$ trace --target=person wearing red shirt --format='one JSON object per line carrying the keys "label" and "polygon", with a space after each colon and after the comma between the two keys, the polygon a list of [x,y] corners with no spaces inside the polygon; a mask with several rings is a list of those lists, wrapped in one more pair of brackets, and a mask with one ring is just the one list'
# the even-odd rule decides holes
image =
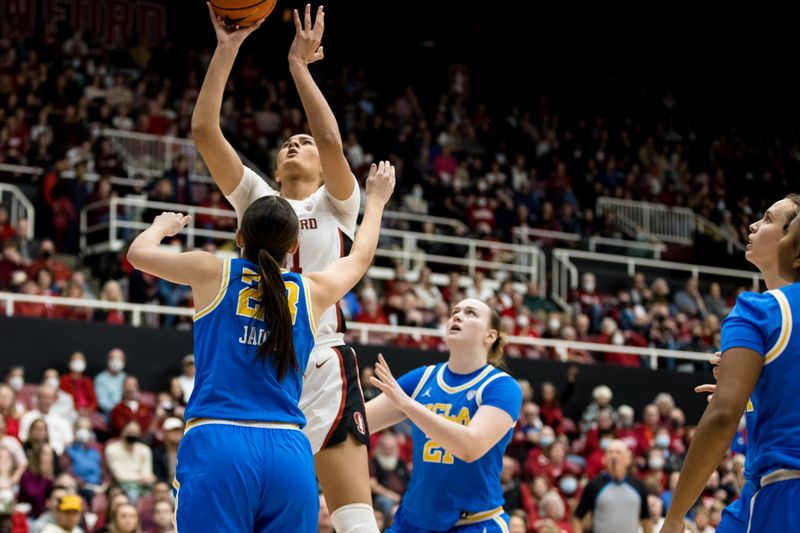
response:
{"label": "person wearing red shirt", "polygon": [[143,405],[140,401],[140,392],[138,380],[135,376],[129,376],[125,378],[123,386],[123,396],[122,401],[113,408],[110,414],[110,429],[112,437],[118,437],[125,426],[132,420],[138,422],[140,427],[149,429],[152,418],[152,411],[150,407]]}
{"label": "person wearing red shirt", "polygon": [[83,416],[88,416],[97,410],[97,401],[92,380],[84,374],[86,367],[86,360],[84,354],[80,352],[75,352],[70,356],[69,365],[70,372],[61,376],[60,381],[60,388],[72,396],[76,411]]}

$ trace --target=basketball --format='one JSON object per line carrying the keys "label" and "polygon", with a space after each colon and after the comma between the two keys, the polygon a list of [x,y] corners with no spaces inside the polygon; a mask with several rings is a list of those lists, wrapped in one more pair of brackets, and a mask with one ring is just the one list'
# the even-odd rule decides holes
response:
{"label": "basketball", "polygon": [[275,7],[277,0],[212,0],[211,4],[214,11],[217,15],[223,19],[225,26],[248,26],[269,15]]}

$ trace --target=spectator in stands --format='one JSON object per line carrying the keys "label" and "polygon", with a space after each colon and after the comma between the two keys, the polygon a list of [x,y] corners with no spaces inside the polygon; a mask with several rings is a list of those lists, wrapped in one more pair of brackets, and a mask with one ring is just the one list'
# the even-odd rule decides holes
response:
{"label": "spectator in stands", "polygon": [[472,278],[471,286],[468,287],[466,291],[466,297],[478,299],[484,301],[490,300],[494,295],[494,291],[486,285],[484,272],[480,270],[476,270],[476,271]]}
{"label": "spectator in stands", "polygon": [[195,376],[196,371],[194,358],[194,354],[187,354],[182,360],[182,374],[178,377],[181,388],[183,392],[183,400],[188,403],[194,388]]}
{"label": "spectator in stands", "polygon": [[596,427],[599,415],[601,411],[607,412],[613,421],[616,422],[616,413],[614,409],[610,404],[613,397],[613,393],[609,387],[605,385],[599,385],[593,389],[592,395],[593,400],[585,409],[582,415],[581,424],[581,431],[585,433]]}
{"label": "spectator in stands", "polygon": [[706,311],[705,302],[699,290],[699,282],[698,278],[693,276],[686,280],[685,289],[678,291],[675,295],[675,304],[678,310],[693,318],[697,317],[702,318]]}
{"label": "spectator in stands", "polygon": [[97,410],[98,405],[92,380],[84,374],[86,367],[86,358],[82,352],[75,352],[70,356],[69,365],[68,365],[70,372],[61,376],[60,381],[60,388],[72,396],[75,408],[79,415],[84,416],[89,416]]}
{"label": "spectator in stands", "polygon": [[41,531],[43,533],[83,533],[83,529],[77,525],[83,520],[83,503],[80,496],[73,494],[68,494],[61,497],[54,512],[55,524],[46,524]]}
{"label": "spectator in stands", "polygon": [[[117,280],[108,280],[103,285],[100,296],[100,300],[110,302],[125,303],[121,286]],[[126,319],[124,311],[113,309],[95,309],[93,317],[95,321],[103,322],[109,324],[126,324]]]}
{"label": "spectator in stands", "polygon": [[0,258],[0,290],[8,290],[13,288],[17,283],[21,275],[25,276],[27,266],[23,258],[19,252],[17,243],[11,240],[3,242]]}
{"label": "spectator in stands", "polygon": [[538,282],[534,281],[529,281],[527,285],[527,290],[523,302],[525,307],[535,314],[540,313],[548,313],[557,311],[556,306],[546,298],[541,296],[541,292]]}
{"label": "spectator in stands", "polygon": [[123,389],[122,400],[111,410],[109,421],[109,428],[112,436],[119,436],[123,429],[132,421],[138,422],[139,432],[141,432],[141,428],[149,428],[152,417],[152,412],[150,406],[143,405],[140,401],[140,392],[138,379],[133,376],[126,376],[123,382]]}
{"label": "spectator in stands", "polygon": [[19,435],[21,441],[26,441],[34,421],[41,419],[45,421],[49,438],[49,443],[56,454],[61,455],[67,445],[73,441],[72,421],[51,409],[57,398],[56,389],[49,385],[41,385],[37,391],[37,408],[27,412],[21,419]]}
{"label": "spectator in stands", "polygon": [[397,436],[389,431],[384,431],[380,436],[373,456],[369,463],[370,481],[375,507],[380,509],[389,517],[393,507],[399,504],[410,479],[410,471],[400,457]]}
{"label": "spectator in stands", "polygon": [[168,392],[176,408],[181,407],[185,408],[187,404],[181,384],[179,375],[170,379]]}
{"label": "spectator in stands", "polygon": [[674,398],[668,392],[659,392],[656,396],[652,403],[658,408],[659,414],[659,424],[665,427],[668,427],[670,423],[673,411],[676,407]]}
{"label": "spectator in stands", "polygon": [[635,430],[638,443],[638,453],[642,454],[647,450],[653,447],[655,443],[655,436],[660,426],[660,417],[658,407],[654,404],[648,404],[643,408],[642,422],[635,425]]}
{"label": "spectator in stands", "polygon": [[360,377],[360,381],[365,402],[370,400],[381,393],[371,382],[371,378],[374,374],[374,368],[371,366],[364,366],[361,370]]}
{"label": "spectator in stands", "polygon": [[108,444],[105,449],[106,462],[115,482],[121,486],[130,500],[134,502],[141,496],[147,492],[149,488],[156,480],[153,473],[152,462],[153,462],[151,449],[141,441],[141,427],[137,422],[132,420],[124,426],[119,439]]}
{"label": "spectator in stands", "polygon": [[160,501],[155,503],[153,513],[153,517],[154,527],[151,529],[152,533],[177,533],[173,526],[172,517],[174,511],[174,507],[172,503],[167,501]]}
{"label": "spectator in stands", "polygon": [[519,473],[520,468],[516,460],[504,455],[500,481],[503,487],[504,508],[508,514],[522,507],[522,498]]}
{"label": "spectator in stands", "polygon": [[153,472],[156,478],[159,480],[171,483],[175,476],[175,469],[177,461],[177,454],[178,446],[182,438],[184,425],[181,419],[170,417],[165,420],[162,425],[164,436],[163,444],[157,447],[153,451]]}
{"label": "spectator in stands", "polygon": [[443,297],[448,305],[454,305],[454,303],[460,301],[465,298],[465,291],[462,290],[460,281],[461,277],[460,273],[456,271],[452,271],[449,273],[448,284],[441,292]]}
{"label": "spectator in stands", "polygon": [[[173,195],[172,201],[179,204],[188,205],[194,205],[195,203],[192,191],[192,185],[190,181],[188,160],[184,155],[180,155],[176,158],[172,167],[164,173],[164,179],[169,181]],[[146,219],[147,223],[151,219]]]}
{"label": "spectator in stands", "polygon": [[15,231],[10,222],[8,212],[5,206],[0,205],[0,245],[4,244],[8,240],[15,236]]}
{"label": "spectator in stands", "polygon": [[60,414],[72,424],[76,420],[78,415],[75,409],[73,397],[68,393],[60,388],[60,374],[56,368],[48,368],[43,373],[42,384],[48,385],[56,390],[56,400],[53,404],[50,410],[55,413]]}
{"label": "spectator in stands", "polygon": [[557,491],[553,490],[546,493],[542,498],[539,504],[539,515],[533,524],[534,530],[538,532],[545,531],[556,531],[554,532],[568,531],[570,527],[566,519],[566,511],[564,501]]}
{"label": "spectator in stands", "polygon": [[125,354],[123,350],[119,348],[112,348],[107,355],[107,368],[101,372],[95,377],[94,384],[98,406],[101,412],[108,415],[117,404],[122,400],[123,386],[125,379],[127,375],[124,370],[125,366]]}
{"label": "spectator in stands", "polygon": [[40,241],[38,258],[31,263],[28,272],[31,276],[42,268],[47,268],[51,273],[54,279],[56,285],[64,285],[71,277],[71,269],[63,262],[55,258],[56,249],[53,241],[49,240]]}
{"label": "spectator in stands", "polygon": [[37,518],[29,522],[30,526],[30,533],[41,533],[45,526],[49,524],[56,524],[55,514],[59,503],[61,499],[68,494],[65,488],[57,486],[53,486],[47,499],[45,506],[46,510]]}
{"label": "spectator in stands", "polygon": [[508,529],[509,529],[509,533],[528,533],[528,528],[527,526],[528,520],[527,516],[524,511],[518,510],[510,513],[510,517]]}
{"label": "spectator in stands", "polygon": [[122,503],[112,512],[110,524],[108,524],[108,533],[142,533],[138,511],[132,503]]}
{"label": "spectator in stands", "polygon": [[[89,321],[92,317],[92,309],[84,306],[75,306],[58,304],[53,307],[52,317],[57,318],[71,320]],[[83,286],[71,280],[65,284],[65,287],[61,295],[68,298],[83,299],[88,299]]]}
{"label": "spectator in stands", "polygon": [[622,441],[614,440],[608,446],[605,456],[606,472],[595,478],[586,486],[572,520],[573,531],[580,533],[591,528],[594,533],[637,533],[641,530],[645,533],[653,533],[645,487],[636,479],[626,473],[632,462],[632,454]]}
{"label": "spectator in stands", "polygon": [[18,501],[28,503],[32,506],[30,516],[34,518],[39,517],[46,509],[47,496],[52,486],[55,475],[54,450],[47,444],[42,444],[31,450],[29,457],[29,464],[21,478],[19,486]]}
{"label": "spectator in stands", "polygon": [[[0,416],[3,420],[3,430],[0,434],[17,438],[19,431],[19,426],[21,410],[17,403],[17,394],[13,388],[7,383],[0,383]],[[22,379],[24,384],[24,379],[20,376],[14,376],[10,378],[14,380]]]}
{"label": "spectator in stands", "polygon": [[709,286],[709,293],[704,298],[705,305],[709,313],[710,313],[716,316],[720,319],[722,319],[726,316],[730,309],[730,308],[725,300],[721,295],[721,288],[719,282],[712,282]]}
{"label": "spectator in stands", "polygon": [[102,458],[99,445],[93,431],[90,419],[82,416],[75,424],[75,441],[65,449],[65,456],[69,465],[68,469],[77,480],[81,488],[80,492],[90,503],[96,491],[98,491],[103,483],[102,476]]}
{"label": "spectator in stands", "polygon": [[26,467],[28,462],[25,452],[19,440],[15,437],[5,433],[6,427],[5,420],[0,416],[0,449],[7,451],[10,455],[10,457],[13,462],[15,469],[10,476],[14,484],[18,483],[19,478]]}

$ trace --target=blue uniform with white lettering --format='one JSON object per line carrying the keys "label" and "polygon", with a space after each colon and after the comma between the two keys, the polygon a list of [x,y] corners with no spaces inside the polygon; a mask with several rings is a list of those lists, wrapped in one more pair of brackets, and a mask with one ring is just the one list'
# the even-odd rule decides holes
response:
{"label": "blue uniform with white lettering", "polygon": [[800,515],[793,506],[800,496],[800,388],[800,361],[795,357],[800,351],[800,284],[795,284],[762,294],[744,293],[739,296],[735,307],[722,324],[722,352],[734,348],[748,348],[764,357],[764,366],[750,399],[754,413],[747,418],[748,430],[748,468],[753,495],[750,502],[750,511],[746,532],[782,531],[800,531]]}
{"label": "blue uniform with white lettering", "polygon": [[[390,531],[394,533],[411,533],[457,531],[461,533],[482,532],[508,532],[508,517],[502,509],[504,501],[500,478],[503,454],[512,435],[513,427],[509,427],[508,433],[483,456],[472,463],[462,461],[428,438],[418,426],[413,425],[413,473]],[[465,425],[469,424],[471,419],[482,405],[489,405],[507,411],[513,422],[517,420],[521,409],[522,397],[521,389],[515,380],[503,371],[488,365],[468,375],[451,373],[446,363],[419,368],[402,376],[398,382],[406,393],[435,413]]]}
{"label": "blue uniform with white lettering", "polygon": [[307,286],[299,274],[286,272],[282,274],[293,323],[293,341],[299,369],[291,368],[280,381],[270,357],[263,363],[257,359],[257,348],[264,341],[268,326],[260,309],[259,268],[245,259],[225,260],[220,289],[213,302],[194,316],[195,386],[186,409],[186,432],[180,444],[174,484],[176,503],[176,528],[180,531],[317,532],[318,494],[310,443],[300,430],[306,420],[298,406],[302,385],[302,376],[314,344],[315,328]]}

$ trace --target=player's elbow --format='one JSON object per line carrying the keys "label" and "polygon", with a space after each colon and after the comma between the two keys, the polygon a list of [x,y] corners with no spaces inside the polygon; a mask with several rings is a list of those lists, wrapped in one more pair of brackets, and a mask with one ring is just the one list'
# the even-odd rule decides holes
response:
{"label": "player's elbow", "polygon": [[132,245],[129,249],[126,256],[129,263],[135,268],[140,269],[141,254],[138,248]]}
{"label": "player's elbow", "polygon": [[742,411],[735,406],[727,404],[721,402],[717,404],[716,398],[709,407],[705,415],[708,424],[716,430],[722,430],[737,425],[741,419]]}
{"label": "player's elbow", "polygon": [[214,121],[200,114],[195,113],[192,117],[191,124],[191,133],[194,141],[199,144],[207,141],[219,127],[214,122]]}

